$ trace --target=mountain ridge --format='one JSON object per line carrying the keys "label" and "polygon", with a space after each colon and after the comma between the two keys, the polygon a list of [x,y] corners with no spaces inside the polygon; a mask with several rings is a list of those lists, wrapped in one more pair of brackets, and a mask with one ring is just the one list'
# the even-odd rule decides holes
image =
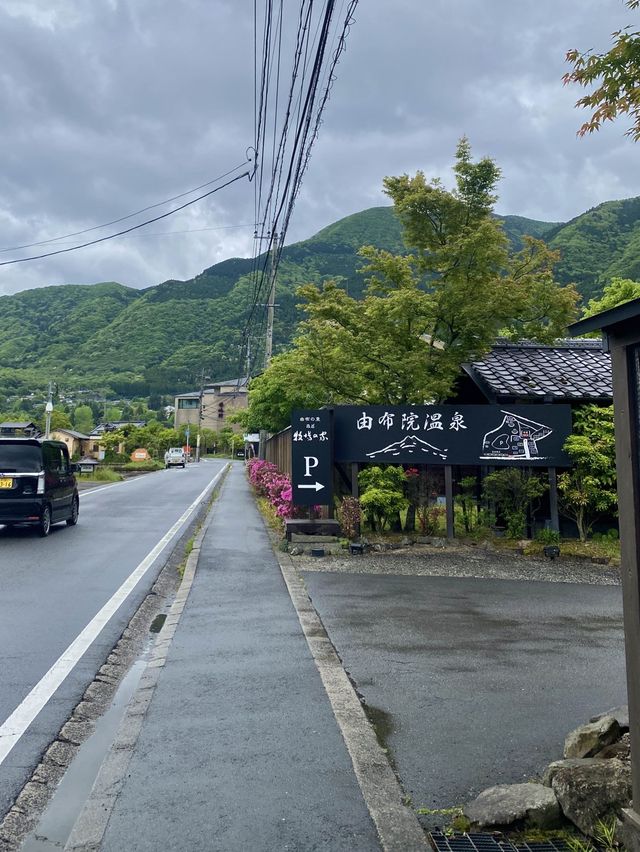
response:
{"label": "mountain ridge", "polygon": [[[49,379],[69,388],[85,387],[106,394],[129,396],[172,392],[194,387],[195,376],[203,369],[215,380],[245,373],[239,362],[242,334],[253,290],[251,258],[229,258],[184,281],[173,279],[139,290],[115,282],[45,287],[0,297],[0,397],[44,387]],[[585,301],[600,293],[605,282],[614,276],[640,279],[640,197],[600,204],[565,223],[546,222],[518,216],[498,215],[513,250],[520,248],[524,234],[542,238],[562,253],[556,275],[561,284],[575,281]],[[284,247],[278,274],[278,303],[274,331],[274,351],[287,344],[300,316],[295,291],[300,284],[335,279],[354,297],[361,296],[365,283],[360,270],[365,263],[356,252],[365,243],[396,253],[406,252],[399,221],[390,205],[359,211],[330,224],[307,239]]]}

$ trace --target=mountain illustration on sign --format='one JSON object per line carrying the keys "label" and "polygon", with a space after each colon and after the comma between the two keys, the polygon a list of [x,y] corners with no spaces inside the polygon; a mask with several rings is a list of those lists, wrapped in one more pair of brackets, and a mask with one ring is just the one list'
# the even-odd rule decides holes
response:
{"label": "mountain illustration on sign", "polygon": [[406,435],[402,440],[393,443],[379,450],[365,454],[371,458],[386,455],[394,456],[419,454],[420,453],[435,456],[443,460],[447,458],[448,449],[443,450],[421,439],[414,435]]}
{"label": "mountain illustration on sign", "polygon": [[498,427],[484,434],[481,459],[499,459],[511,461],[517,460],[544,459],[539,454],[537,443],[552,434],[553,430],[547,426],[522,416],[503,410],[504,417],[502,422]]}

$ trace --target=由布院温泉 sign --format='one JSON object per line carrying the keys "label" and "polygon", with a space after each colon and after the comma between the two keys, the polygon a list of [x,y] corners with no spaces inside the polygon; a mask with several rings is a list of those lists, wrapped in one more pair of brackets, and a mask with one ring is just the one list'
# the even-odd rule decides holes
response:
{"label": "\u7531\u5e03\u9662\u6e29\u6cc9 sign", "polygon": [[[571,410],[569,405],[426,405],[422,406],[337,406],[333,411],[334,443],[333,458],[337,462],[404,463],[436,465],[505,465],[522,464],[532,466],[561,467],[570,465],[570,460],[562,448],[571,431]],[[292,442],[305,442],[304,431],[293,427]]]}

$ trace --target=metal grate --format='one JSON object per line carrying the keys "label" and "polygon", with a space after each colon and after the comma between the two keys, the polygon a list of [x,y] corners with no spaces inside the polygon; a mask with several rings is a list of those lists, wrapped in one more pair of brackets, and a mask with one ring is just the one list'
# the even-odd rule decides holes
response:
{"label": "metal grate", "polygon": [[434,830],[428,835],[436,852],[568,852],[569,848],[565,842],[560,840],[550,840],[542,842],[525,842],[514,844],[495,835],[486,833],[455,834],[448,836],[438,830]]}

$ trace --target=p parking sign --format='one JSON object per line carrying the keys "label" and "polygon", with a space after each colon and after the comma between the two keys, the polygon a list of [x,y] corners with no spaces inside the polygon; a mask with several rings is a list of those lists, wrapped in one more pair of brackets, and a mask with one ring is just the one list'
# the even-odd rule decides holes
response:
{"label": "p parking sign", "polygon": [[333,465],[333,424],[332,411],[325,409],[304,410],[300,409],[292,412],[292,497],[294,505],[330,505],[332,501]]}

